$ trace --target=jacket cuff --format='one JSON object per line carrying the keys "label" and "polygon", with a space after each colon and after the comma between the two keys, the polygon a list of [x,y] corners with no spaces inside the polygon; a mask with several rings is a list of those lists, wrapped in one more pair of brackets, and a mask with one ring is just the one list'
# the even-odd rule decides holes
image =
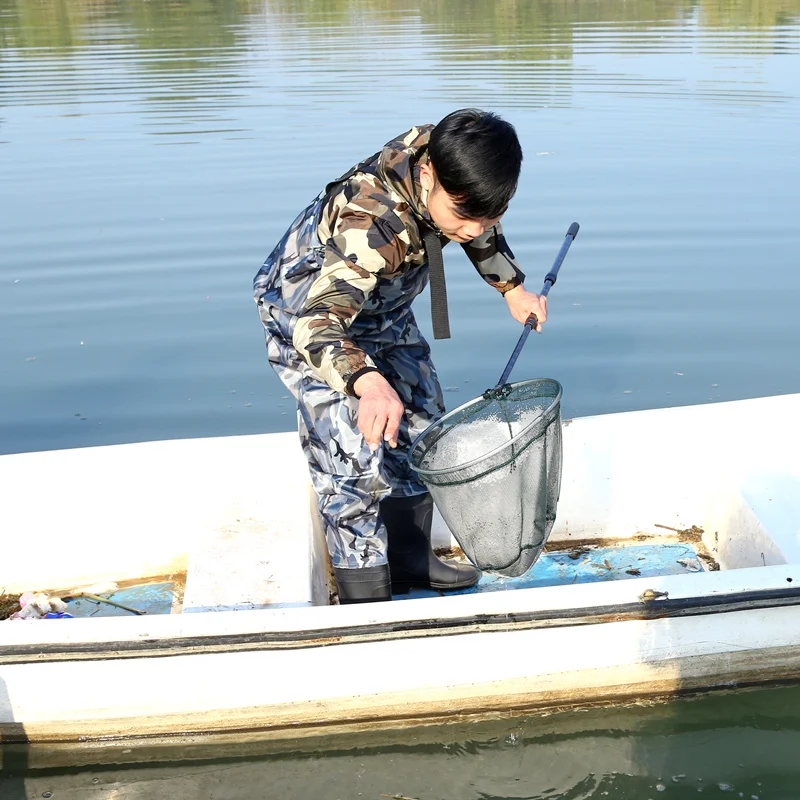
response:
{"label": "jacket cuff", "polygon": [[525,275],[519,275],[505,282],[497,287],[499,292],[504,296],[507,292],[524,284]]}
{"label": "jacket cuff", "polygon": [[345,393],[350,396],[356,397],[354,386],[355,382],[363,375],[370,372],[379,372],[380,370],[373,366],[365,366],[352,373],[348,378],[345,387]]}

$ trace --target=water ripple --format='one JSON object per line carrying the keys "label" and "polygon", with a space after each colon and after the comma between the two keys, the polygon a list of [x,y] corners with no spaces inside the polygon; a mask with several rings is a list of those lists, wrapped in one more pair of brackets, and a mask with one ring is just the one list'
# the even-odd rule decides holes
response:
{"label": "water ripple", "polygon": [[[520,362],[520,375],[547,373],[562,379],[570,415],[800,390],[793,343],[800,337],[800,278],[793,266],[800,239],[794,213],[800,168],[796,148],[800,98],[800,0],[754,0],[733,4],[632,0],[603,2],[452,3],[337,0],[333,3],[239,0],[197,5],[159,0],[136,4],[82,0],[0,0],[0,204],[0,372],[0,451],[292,427],[291,411],[268,396],[283,391],[268,371],[250,292],[251,276],[296,213],[328,180],[411,124],[436,120],[455,106],[491,106],[515,123],[526,154],[520,189],[505,221],[509,239],[535,287],[568,223],[578,218],[583,228],[552,297],[549,329]],[[444,385],[491,385],[518,330],[458,251],[447,250],[454,341],[433,346]],[[229,407],[230,382],[246,386],[258,399],[247,412]],[[90,429],[74,422],[74,407],[94,408],[104,424]],[[417,316],[426,331],[425,296]]]}

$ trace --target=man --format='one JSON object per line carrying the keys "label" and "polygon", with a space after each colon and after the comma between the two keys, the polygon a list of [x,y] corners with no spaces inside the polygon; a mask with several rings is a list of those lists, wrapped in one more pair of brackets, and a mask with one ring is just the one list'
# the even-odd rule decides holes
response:
{"label": "man", "polygon": [[[254,281],[255,296],[265,330],[270,363],[297,400],[299,433],[309,464],[341,603],[389,600],[392,592],[419,585],[441,590],[465,588],[477,583],[481,573],[471,565],[442,561],[434,555],[430,542],[433,501],[405,457],[413,438],[444,413],[444,403],[428,347],[416,324],[410,305],[428,282],[430,264],[441,270],[441,245],[450,240],[459,242],[483,279],[505,296],[511,315],[523,324],[533,312],[542,324],[546,318],[546,300],[524,290],[523,275],[505,241],[499,222],[516,190],[523,154],[513,126],[493,114],[466,108],[448,115],[437,125],[415,127],[332,183],[301,213],[267,259]],[[431,273],[435,331],[445,326],[439,312],[444,289],[434,293],[435,271]]]}

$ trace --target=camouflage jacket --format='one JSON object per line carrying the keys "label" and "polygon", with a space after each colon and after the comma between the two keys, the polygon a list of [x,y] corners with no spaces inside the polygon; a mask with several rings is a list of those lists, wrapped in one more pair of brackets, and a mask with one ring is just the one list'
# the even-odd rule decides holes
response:
{"label": "camouflage jacket", "polygon": [[[320,208],[316,233],[323,250],[319,270],[295,307],[282,309],[296,315],[291,336],[294,348],[324,382],[336,390],[351,393],[354,375],[374,365],[365,348],[359,346],[359,335],[372,324],[383,331],[398,309],[406,311],[412,298],[422,290],[427,280],[427,261],[420,225],[436,229],[425,206],[426,194],[419,181],[419,167],[427,161],[427,145],[433,125],[416,127],[384,146],[378,154],[357,166],[356,171],[343,181],[329,185]],[[476,239],[460,245],[483,279],[502,293],[521,284],[525,278],[506,243],[499,223]],[[284,284],[284,303],[288,298]]]}

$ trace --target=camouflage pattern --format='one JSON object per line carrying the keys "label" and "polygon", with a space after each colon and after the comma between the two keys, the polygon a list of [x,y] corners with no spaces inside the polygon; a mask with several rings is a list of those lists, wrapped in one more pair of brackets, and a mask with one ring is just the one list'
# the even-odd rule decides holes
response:
{"label": "camouflage pattern", "polygon": [[333,566],[340,568],[374,566],[387,563],[387,534],[378,512],[379,501],[388,496],[412,496],[428,491],[408,464],[407,454],[413,440],[444,412],[443,396],[430,357],[429,346],[420,334],[412,313],[409,309],[402,319],[363,345],[373,362],[397,392],[405,408],[399,431],[397,449],[385,445],[372,453],[357,427],[358,399],[333,389],[323,382],[293,348],[286,346],[280,336],[267,335],[267,347],[270,363],[296,399],[298,424],[303,450],[307,458]]}
{"label": "camouflage pattern", "polygon": [[[435,228],[425,206],[425,193],[419,182],[419,167],[427,161],[426,147],[432,125],[412,129],[326,187],[295,220],[269,256],[254,280],[255,297],[266,334],[269,362],[297,400],[299,430],[319,503],[333,567],[353,568],[386,564],[387,535],[377,509],[385,496],[412,496],[426,491],[405,457],[413,439],[444,412],[444,403],[428,347],[409,307],[428,282],[428,267],[420,226]],[[375,367],[391,383],[405,407],[396,450],[385,446],[372,453],[357,428],[358,399],[346,393],[351,376],[364,367]],[[525,280],[498,226],[462,246],[481,276],[502,293]]]}
{"label": "camouflage pattern", "polygon": [[[399,320],[414,298],[424,289],[428,279],[427,259],[419,225],[435,228],[425,205],[425,192],[419,182],[419,168],[427,162],[427,146],[432,125],[417,127],[389,143],[377,154],[332,183],[301,214],[266,261],[255,280],[255,293],[262,318],[275,321],[285,342],[295,348],[323,382],[344,393],[350,375],[367,366],[376,366],[360,342]],[[462,247],[482,277],[502,294],[525,280],[498,225]]]}

